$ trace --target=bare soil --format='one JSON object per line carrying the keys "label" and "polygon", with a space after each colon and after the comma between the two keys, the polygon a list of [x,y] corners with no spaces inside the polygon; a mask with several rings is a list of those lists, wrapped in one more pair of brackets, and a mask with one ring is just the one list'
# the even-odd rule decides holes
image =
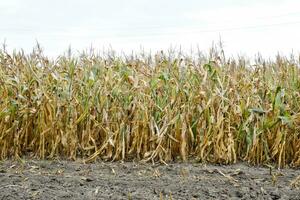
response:
{"label": "bare soil", "polygon": [[226,166],[216,165],[208,165],[197,163],[171,163],[167,165],[130,162],[98,162],[90,164],[84,164],[79,161],[40,161],[28,159],[22,162],[9,160],[0,162],[0,199],[71,199],[187,199],[291,199],[300,200],[300,169],[285,169],[279,170],[266,167],[254,167],[244,163]]}

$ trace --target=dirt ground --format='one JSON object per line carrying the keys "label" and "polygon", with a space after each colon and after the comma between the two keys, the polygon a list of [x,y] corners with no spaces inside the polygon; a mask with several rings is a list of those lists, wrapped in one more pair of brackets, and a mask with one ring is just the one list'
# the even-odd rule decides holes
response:
{"label": "dirt ground", "polygon": [[0,199],[6,200],[11,199],[105,199],[197,199],[295,199],[300,200],[300,169],[271,170],[267,167],[251,167],[244,163],[226,166],[216,165],[206,165],[198,163],[173,163],[166,165],[156,164],[158,165],[129,162],[99,162],[91,164],[84,164],[79,161],[48,161],[26,160],[23,162],[9,160],[0,162]]}

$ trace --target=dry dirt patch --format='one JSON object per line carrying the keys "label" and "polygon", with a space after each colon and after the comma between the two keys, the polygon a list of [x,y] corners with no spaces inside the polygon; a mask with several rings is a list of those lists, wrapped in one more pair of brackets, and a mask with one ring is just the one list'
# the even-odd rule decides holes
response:
{"label": "dry dirt patch", "polygon": [[23,162],[19,162],[8,160],[0,163],[0,199],[94,199],[296,199],[300,199],[300,170],[296,169],[285,169],[281,170],[264,167],[253,167],[243,163],[228,166],[212,165],[207,165],[196,163],[173,163],[166,165],[157,164],[157,165],[137,163],[133,162],[100,162],[89,164],[84,164],[79,161],[72,162],[68,161],[47,161],[27,160]]}

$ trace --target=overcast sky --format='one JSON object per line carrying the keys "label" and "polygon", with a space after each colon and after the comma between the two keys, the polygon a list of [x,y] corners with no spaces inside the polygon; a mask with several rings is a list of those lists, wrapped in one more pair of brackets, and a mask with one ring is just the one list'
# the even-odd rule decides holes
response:
{"label": "overcast sky", "polygon": [[300,0],[254,0],[250,1],[242,0],[212,0],[208,1],[200,0],[131,0],[126,1],[118,0],[102,1],[98,0],[0,0],[0,43],[6,42],[9,49],[22,49],[29,52],[38,40],[47,55],[57,55],[65,51],[70,44],[73,50],[82,50],[92,46],[98,49],[111,45],[114,50],[129,52],[133,50],[137,50],[142,46],[153,51],[170,47],[170,45],[189,49],[198,45],[201,49],[206,50],[210,47],[213,41],[217,42],[221,36],[227,54],[244,54],[251,56],[259,52],[267,56],[271,56],[279,52],[286,54],[293,52],[300,53]]}

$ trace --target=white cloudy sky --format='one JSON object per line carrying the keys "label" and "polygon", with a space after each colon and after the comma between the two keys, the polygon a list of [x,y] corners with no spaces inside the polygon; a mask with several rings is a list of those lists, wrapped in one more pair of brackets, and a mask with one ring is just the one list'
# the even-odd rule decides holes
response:
{"label": "white cloudy sky", "polygon": [[113,49],[128,52],[132,50],[137,50],[142,46],[146,49],[158,50],[180,45],[185,49],[198,46],[205,51],[210,47],[213,41],[217,41],[222,38],[227,54],[246,54],[250,56],[260,51],[263,55],[271,56],[279,52],[286,54],[293,52],[300,53],[300,0],[254,0],[250,1],[244,0],[212,0],[208,1],[200,0],[127,0],[112,0],[108,1],[94,0],[0,0],[0,43],[6,42],[9,49],[24,49],[29,52],[38,40],[48,55],[58,55],[67,49],[70,44],[72,49],[81,50],[92,46],[98,49],[111,45]]}

